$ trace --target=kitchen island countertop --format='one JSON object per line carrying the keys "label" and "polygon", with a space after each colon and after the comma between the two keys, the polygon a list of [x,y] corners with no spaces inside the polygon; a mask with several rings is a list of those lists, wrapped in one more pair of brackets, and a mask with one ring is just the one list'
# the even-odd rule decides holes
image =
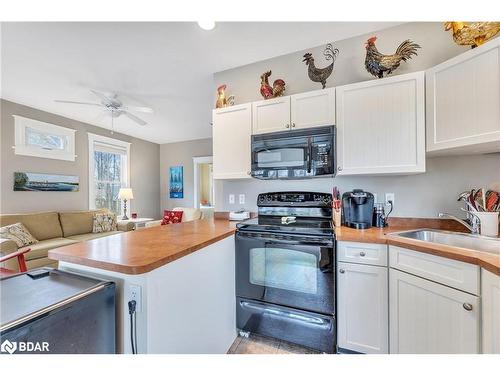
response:
{"label": "kitchen island countertop", "polygon": [[225,219],[207,219],[147,228],[118,234],[57,248],[49,251],[49,258],[60,261],[82,265],[104,270],[128,274],[141,274],[146,273],[185,256],[234,234],[236,227],[236,223]]}

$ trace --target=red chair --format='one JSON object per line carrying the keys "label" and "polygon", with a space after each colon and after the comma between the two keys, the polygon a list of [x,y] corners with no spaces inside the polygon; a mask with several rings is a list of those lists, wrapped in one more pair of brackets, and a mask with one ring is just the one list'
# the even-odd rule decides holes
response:
{"label": "red chair", "polygon": [[10,259],[17,257],[19,266],[19,271],[12,270],[0,267],[0,278],[2,278],[18,273],[27,271],[27,268],[24,254],[30,251],[32,249],[28,248],[24,248],[22,249],[17,250],[19,251],[14,252],[2,257],[0,257],[0,263],[1,263]]}

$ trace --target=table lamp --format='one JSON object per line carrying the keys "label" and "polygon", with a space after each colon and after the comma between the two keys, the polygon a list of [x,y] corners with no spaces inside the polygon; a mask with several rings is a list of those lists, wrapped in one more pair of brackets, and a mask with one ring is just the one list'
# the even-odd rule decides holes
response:
{"label": "table lamp", "polygon": [[126,220],[130,219],[127,216],[127,200],[133,199],[133,193],[131,188],[121,188],[118,195],[119,199],[123,200],[124,204],[124,216],[123,214],[122,220]]}

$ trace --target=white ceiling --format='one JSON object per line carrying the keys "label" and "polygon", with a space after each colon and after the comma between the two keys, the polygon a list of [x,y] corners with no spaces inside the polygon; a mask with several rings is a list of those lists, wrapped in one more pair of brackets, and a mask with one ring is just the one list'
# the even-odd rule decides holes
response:
{"label": "white ceiling", "polygon": [[133,23],[44,23],[2,23],[1,48],[2,98],[106,128],[110,128],[110,118],[102,114],[99,108],[57,103],[55,99],[98,102],[89,89],[119,93],[125,105],[151,106],[155,114],[137,114],[149,123],[143,127],[122,116],[115,121],[115,131],[158,143],[163,143],[211,137],[210,122],[214,99],[213,73],[277,56],[389,27],[397,24],[386,22],[365,22],[297,23],[293,22],[251,23],[218,23],[216,29],[209,31],[202,30],[195,22]]}

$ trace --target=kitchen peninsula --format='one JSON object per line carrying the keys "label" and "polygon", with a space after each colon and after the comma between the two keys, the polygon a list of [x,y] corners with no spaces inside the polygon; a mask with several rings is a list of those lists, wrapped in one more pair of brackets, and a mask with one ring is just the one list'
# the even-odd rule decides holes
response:
{"label": "kitchen peninsula", "polygon": [[49,258],[59,261],[59,268],[115,281],[117,285],[117,350],[121,353],[131,353],[129,301],[137,301],[137,353],[226,353],[236,336],[235,323],[234,237],[235,225],[227,220],[213,219],[195,221],[172,225],[159,226],[125,233],[54,249],[49,252]]}

